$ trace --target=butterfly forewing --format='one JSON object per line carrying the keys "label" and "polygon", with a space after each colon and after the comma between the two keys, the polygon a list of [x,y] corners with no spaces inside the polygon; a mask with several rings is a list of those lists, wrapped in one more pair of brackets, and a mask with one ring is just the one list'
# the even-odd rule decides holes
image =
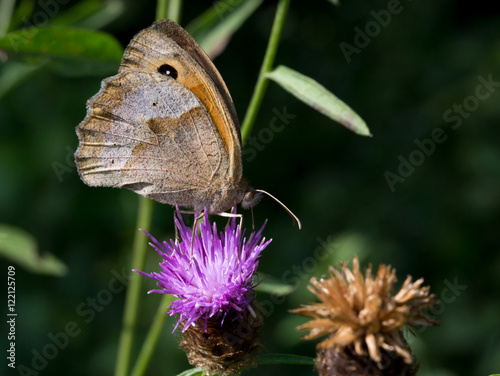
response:
{"label": "butterfly forewing", "polygon": [[137,70],[155,73],[164,65],[168,65],[174,68],[177,72],[176,80],[184,85],[198,97],[208,110],[222,139],[229,156],[230,168],[227,172],[227,179],[233,183],[238,183],[242,177],[241,135],[234,105],[228,90],[217,69],[206,54],[189,34],[177,24],[169,20],[161,20],[137,34],[127,47],[123,57],[120,72],[131,70]]}

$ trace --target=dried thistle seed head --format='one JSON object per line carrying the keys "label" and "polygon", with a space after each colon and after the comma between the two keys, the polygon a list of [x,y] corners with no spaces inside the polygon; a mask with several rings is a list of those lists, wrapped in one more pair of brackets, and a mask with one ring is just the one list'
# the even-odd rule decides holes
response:
{"label": "dried thistle seed head", "polygon": [[321,350],[318,350],[316,361],[316,369],[321,376],[381,376],[415,376],[419,366],[412,364],[407,364],[404,359],[398,356],[394,357],[384,350],[381,350],[382,358],[388,360],[380,365],[375,362],[369,357],[357,354],[352,345],[349,345],[342,348],[335,347]]}
{"label": "dried thistle seed head", "polygon": [[343,349],[348,350],[357,356],[365,356],[382,368],[382,353],[401,358],[405,364],[412,364],[413,360],[408,345],[401,334],[402,327],[406,325],[415,327],[437,325],[435,321],[423,314],[422,310],[427,309],[435,304],[435,296],[429,293],[429,286],[422,287],[423,278],[413,282],[409,275],[398,292],[393,296],[394,285],[397,279],[395,270],[386,265],[380,265],[377,274],[373,277],[371,264],[366,270],[364,278],[360,271],[358,258],[354,256],[352,270],[342,263],[340,271],[330,266],[330,278],[323,279],[312,278],[308,287],[311,292],[317,296],[320,301],[291,311],[297,314],[313,318],[312,320],[302,325],[297,329],[311,331],[302,338],[311,339],[325,335],[329,336],[317,345],[318,352],[333,354]]}

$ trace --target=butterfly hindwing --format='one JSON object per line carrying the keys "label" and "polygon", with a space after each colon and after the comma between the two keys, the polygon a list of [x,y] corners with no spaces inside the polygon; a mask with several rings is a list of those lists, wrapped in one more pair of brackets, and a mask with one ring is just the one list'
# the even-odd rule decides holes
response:
{"label": "butterfly hindwing", "polygon": [[[125,187],[161,202],[192,206],[189,197],[195,191],[202,191],[218,172],[228,168],[227,157],[220,137],[206,109],[197,97],[174,80],[156,74],[128,71],[104,80],[102,90],[88,102],[89,116],[78,126],[81,144],[77,152],[81,177],[88,185]],[[180,195],[185,197],[179,201]]]}

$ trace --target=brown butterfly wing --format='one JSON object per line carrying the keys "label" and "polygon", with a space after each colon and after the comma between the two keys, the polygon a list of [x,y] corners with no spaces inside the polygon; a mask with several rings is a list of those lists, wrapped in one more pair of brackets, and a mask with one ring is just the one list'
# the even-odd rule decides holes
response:
{"label": "brown butterfly wing", "polygon": [[169,65],[177,71],[177,81],[183,84],[197,96],[207,109],[213,121],[222,140],[229,157],[229,168],[226,172],[225,177],[230,184],[238,185],[242,178],[242,166],[241,137],[235,108],[228,90],[219,73],[210,59],[192,37],[181,27],[171,20],[161,20],[156,22],[150,27],[138,33],[130,43],[125,51],[119,71],[137,70],[144,72],[157,73],[162,66]]}
{"label": "brown butterfly wing", "polygon": [[[105,80],[99,93],[89,100],[87,118],[76,128],[81,143],[75,155],[81,179],[89,185],[125,187],[161,202],[191,207],[198,211],[205,207],[212,213],[224,211],[242,200],[249,188],[242,178],[241,137],[235,110],[227,87],[212,62],[191,36],[178,25],[168,20],[162,20],[137,34],[126,49],[118,75]],[[167,73],[176,73],[168,77],[162,74]]]}
{"label": "brown butterfly wing", "polygon": [[179,82],[156,73],[144,73],[136,71],[127,71],[104,80],[100,92],[88,101],[88,115],[76,129],[81,143],[75,155],[81,179],[90,186],[103,186],[124,187],[160,202],[192,207],[199,211],[206,205],[210,211],[219,211],[220,192],[224,190],[223,175],[229,168],[229,158],[220,136],[207,110],[198,97]]}

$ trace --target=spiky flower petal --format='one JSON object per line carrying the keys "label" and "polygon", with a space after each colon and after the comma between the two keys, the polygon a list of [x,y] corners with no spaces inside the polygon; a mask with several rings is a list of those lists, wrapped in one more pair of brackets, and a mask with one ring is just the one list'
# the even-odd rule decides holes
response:
{"label": "spiky flower petal", "polygon": [[151,240],[150,244],[164,260],[160,263],[161,271],[149,273],[137,271],[139,273],[156,280],[159,288],[148,292],[176,295],[179,299],[171,303],[170,315],[179,314],[179,319],[174,331],[182,321],[184,330],[201,319],[206,330],[207,321],[220,318],[222,323],[227,314],[240,315],[252,309],[250,305],[254,298],[253,288],[255,284],[254,277],[258,264],[258,259],[261,253],[271,241],[261,237],[265,225],[256,233],[252,233],[248,240],[244,238],[240,226],[236,226],[236,219],[232,219],[223,232],[218,233],[216,223],[211,226],[205,210],[204,220],[199,226],[199,233],[193,234],[192,229],[185,225],[180,214],[174,219],[180,238],[179,243],[172,240],[161,243],[150,234],[144,231]]}
{"label": "spiky flower petal", "polygon": [[413,360],[408,346],[401,333],[404,324],[415,327],[436,325],[435,321],[424,315],[421,311],[435,305],[435,296],[429,293],[429,287],[422,287],[423,278],[413,282],[409,275],[398,292],[393,296],[394,285],[396,281],[396,270],[381,264],[374,278],[371,265],[366,269],[364,278],[360,271],[358,258],[354,256],[352,271],[345,264],[341,264],[342,272],[330,266],[330,279],[311,279],[309,289],[321,302],[303,306],[291,312],[314,318],[297,329],[311,331],[302,338],[311,339],[325,335],[329,336],[317,345],[321,363],[331,362],[331,359],[325,359],[325,353],[344,361],[342,367],[346,365],[345,354],[339,354],[344,350],[358,357],[367,357],[382,369],[383,354],[389,354],[393,358],[398,358],[408,365],[412,364]]}

